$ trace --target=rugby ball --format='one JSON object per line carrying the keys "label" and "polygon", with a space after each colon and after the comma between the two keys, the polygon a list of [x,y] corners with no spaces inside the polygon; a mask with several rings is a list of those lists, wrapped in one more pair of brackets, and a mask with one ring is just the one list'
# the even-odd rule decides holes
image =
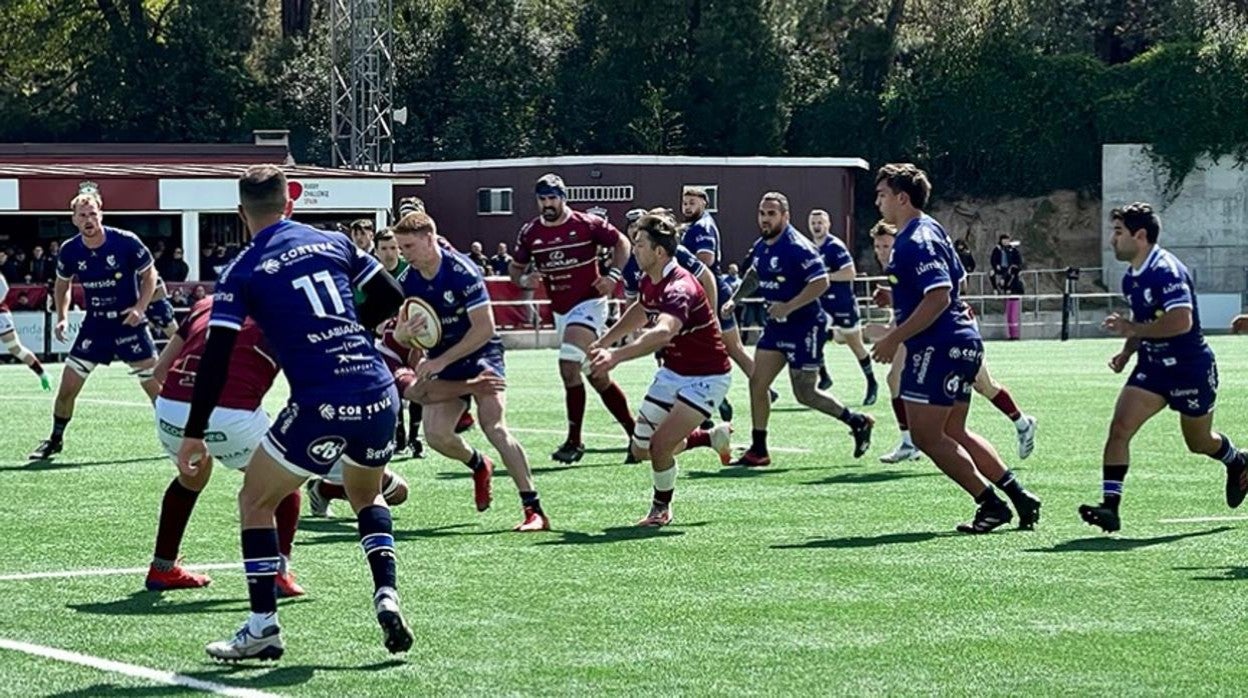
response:
{"label": "rugby ball", "polygon": [[411,297],[406,299],[400,308],[399,315],[400,321],[406,321],[415,317],[423,318],[425,326],[423,331],[419,333],[413,338],[412,342],[416,347],[427,350],[436,347],[442,338],[442,329],[440,320],[434,308],[426,301],[418,297]]}

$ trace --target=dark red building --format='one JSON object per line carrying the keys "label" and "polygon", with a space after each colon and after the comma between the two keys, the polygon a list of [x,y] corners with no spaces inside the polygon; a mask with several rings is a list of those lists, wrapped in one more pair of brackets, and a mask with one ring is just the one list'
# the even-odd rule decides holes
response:
{"label": "dark red building", "polygon": [[[395,165],[395,196],[420,195],[444,234],[463,250],[473,241],[481,241],[487,254],[493,254],[498,242],[512,244],[519,227],[538,214],[532,188],[536,179],[549,171],[561,175],[569,189],[569,203],[578,210],[600,209],[618,226],[629,208],[664,206],[679,209],[682,188],[688,184],[706,187],[721,234],[725,261],[741,260],[758,235],[756,209],[762,194],[775,189],[789,197],[795,226],[805,230],[807,213],[815,207],[829,211],[834,233],[852,243],[854,186],[857,174],[868,169],[867,161],[857,158],[700,157],[628,155],[624,156],[569,156],[495,160],[403,163]],[[424,180],[422,186],[401,183],[403,175]]]}

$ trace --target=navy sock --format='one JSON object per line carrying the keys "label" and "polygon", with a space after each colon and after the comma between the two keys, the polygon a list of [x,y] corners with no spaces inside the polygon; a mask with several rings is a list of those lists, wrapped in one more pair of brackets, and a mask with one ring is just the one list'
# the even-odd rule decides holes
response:
{"label": "navy sock", "polygon": [[520,491],[519,494],[523,507],[530,508],[537,513],[543,513],[539,495],[536,491]]}
{"label": "navy sock", "polygon": [[1103,503],[1112,510],[1117,511],[1122,497],[1125,478],[1130,465],[1103,465]]}
{"label": "navy sock", "polygon": [[51,436],[51,440],[56,441],[61,441],[63,437],[63,434],[71,418],[63,418],[54,415],[54,424]]}
{"label": "navy sock", "polygon": [[1221,440],[1221,444],[1218,450],[1211,457],[1222,462],[1227,465],[1235,465],[1239,460],[1239,453],[1230,438],[1224,434],[1218,433]]}
{"label": "navy sock", "polygon": [[391,512],[387,507],[372,505],[362,509],[358,515],[358,527],[361,543],[368,560],[376,591],[386,587],[396,589],[396,562]]}
{"label": "navy sock", "polygon": [[251,613],[268,614],[276,613],[276,592],[273,580],[280,570],[281,561],[276,528],[257,528],[242,530],[242,549],[247,580]]}
{"label": "navy sock", "polygon": [[874,382],[875,380],[873,372],[873,364],[869,354],[868,356],[861,359],[858,362],[863,374],[867,377],[869,382]]}
{"label": "navy sock", "polygon": [[767,430],[763,429],[752,429],[752,444],[749,450],[758,455],[766,455],[768,452],[766,443],[767,439]]}
{"label": "navy sock", "polygon": [[841,414],[836,418],[852,428],[859,428],[865,420],[865,417],[860,413],[855,412],[846,407]]}
{"label": "navy sock", "polygon": [[974,498],[976,503],[982,505],[994,504],[998,506],[1004,506],[1004,502],[996,495],[992,487],[989,486],[979,495]]}
{"label": "navy sock", "polygon": [[1001,479],[994,484],[1004,492],[1013,500],[1025,493],[1024,489],[1011,470],[1007,469]]}

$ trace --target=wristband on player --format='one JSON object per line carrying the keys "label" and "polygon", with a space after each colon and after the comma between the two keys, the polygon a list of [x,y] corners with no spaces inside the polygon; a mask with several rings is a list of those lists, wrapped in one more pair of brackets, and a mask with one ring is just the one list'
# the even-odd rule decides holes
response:
{"label": "wristband on player", "polygon": [[611,267],[607,272],[607,276],[617,282],[622,281],[622,272],[619,268]]}

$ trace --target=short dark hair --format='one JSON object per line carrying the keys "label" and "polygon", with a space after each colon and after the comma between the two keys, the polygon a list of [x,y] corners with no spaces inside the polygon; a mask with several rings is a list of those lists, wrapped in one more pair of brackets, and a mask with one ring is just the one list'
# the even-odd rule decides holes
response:
{"label": "short dark hair", "polygon": [[870,233],[871,237],[889,236],[894,237],[896,236],[897,230],[895,226],[882,220],[878,222],[871,228]]}
{"label": "short dark hair", "polygon": [[360,218],[351,222],[350,229],[353,232],[359,231],[374,232],[374,223],[372,220],[365,218]]}
{"label": "short dark hair", "polygon": [[637,221],[636,228],[639,233],[644,231],[657,248],[665,249],[669,257],[674,257],[679,241],[676,228],[668,217],[660,214],[647,214]]}
{"label": "short dark hair", "polygon": [[769,191],[764,194],[760,201],[760,207],[762,202],[769,201],[776,202],[779,206],[782,213],[789,213],[790,209],[787,197],[783,194],[777,191]]}
{"label": "short dark hair", "polygon": [[375,235],[374,240],[376,242],[390,241],[395,239],[395,234],[391,228],[386,228]]}
{"label": "short dark hair", "polygon": [[247,213],[254,215],[269,215],[283,213],[289,196],[288,183],[284,173],[278,166],[265,164],[249,166],[239,180],[239,194],[240,204]]}
{"label": "short dark hair", "polygon": [[1000,234],[998,238],[998,243],[1002,240],[1007,240],[1011,237],[1007,234],[1003,233],[1004,234]]}
{"label": "short dark hair", "polygon": [[1121,221],[1125,228],[1132,234],[1141,229],[1145,231],[1147,241],[1151,244],[1156,244],[1161,231],[1161,220],[1154,210],[1151,204],[1144,202],[1135,202],[1126,206],[1112,209],[1110,214],[1111,220]]}
{"label": "short dark hair", "polygon": [[926,204],[930,196],[932,188],[925,172],[911,163],[889,163],[879,169],[875,181],[876,186],[881,182],[885,182],[890,190],[896,193],[904,193],[908,195],[911,205],[917,209],[922,209]]}

